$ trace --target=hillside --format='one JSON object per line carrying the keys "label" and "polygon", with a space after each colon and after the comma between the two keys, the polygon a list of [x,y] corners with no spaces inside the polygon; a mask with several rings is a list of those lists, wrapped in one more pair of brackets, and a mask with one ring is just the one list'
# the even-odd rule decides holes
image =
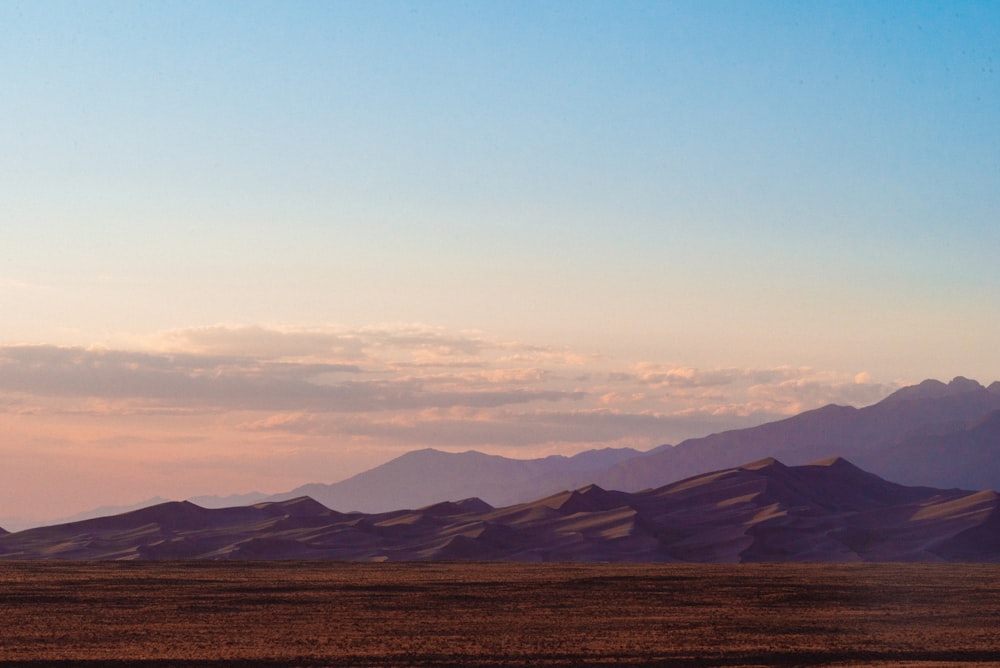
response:
{"label": "hillside", "polygon": [[[981,466],[982,459],[996,461],[1000,454],[1000,440],[979,443],[987,453],[967,460],[950,456],[952,439],[961,438],[969,427],[1000,407],[1000,382],[984,387],[975,381],[959,377],[946,384],[932,379],[900,390],[877,403],[864,408],[830,405],[781,420],[750,428],[724,432],[661,447],[611,467],[592,478],[598,484],[628,491],[654,487],[702,472],[733,466],[758,458],[777,457],[793,465],[833,456],[845,456],[864,468],[891,480],[940,486],[1000,489],[1000,466]],[[935,467],[931,462],[950,460],[947,467]]]}
{"label": "hillside", "polygon": [[974,489],[995,489],[1000,487],[1000,410],[996,410],[955,429],[941,433],[929,430],[910,435],[897,444],[881,452],[874,453],[867,458],[871,469],[893,471],[897,480],[911,484],[938,484],[942,481],[955,486]]}

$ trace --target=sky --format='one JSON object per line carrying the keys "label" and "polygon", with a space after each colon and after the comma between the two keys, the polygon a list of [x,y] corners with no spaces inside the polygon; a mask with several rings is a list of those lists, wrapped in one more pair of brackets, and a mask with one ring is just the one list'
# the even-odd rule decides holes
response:
{"label": "sky", "polygon": [[0,516],[49,520],[99,505],[208,494],[285,491],[306,482],[335,482],[414,448],[433,447],[529,457],[625,446],[640,449],[776,419],[831,402],[863,406],[924,378],[1000,380],[1000,268],[1000,5],[994,2],[226,2],[10,1],[0,6]]}

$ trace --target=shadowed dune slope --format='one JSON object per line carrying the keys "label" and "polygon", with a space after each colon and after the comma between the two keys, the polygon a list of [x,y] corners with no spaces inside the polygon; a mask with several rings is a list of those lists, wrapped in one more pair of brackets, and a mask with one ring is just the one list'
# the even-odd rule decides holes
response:
{"label": "shadowed dune slope", "polygon": [[696,476],[666,486],[635,493],[610,491],[593,484],[526,503],[494,508],[477,498],[373,514],[335,512],[308,497],[222,509],[206,509],[188,502],[170,502],[119,515],[0,535],[0,559],[330,559],[363,561],[440,560],[664,562],[831,561],[1000,561],[1000,497],[997,493],[904,486],[889,482],[838,457],[792,468],[771,458]]}

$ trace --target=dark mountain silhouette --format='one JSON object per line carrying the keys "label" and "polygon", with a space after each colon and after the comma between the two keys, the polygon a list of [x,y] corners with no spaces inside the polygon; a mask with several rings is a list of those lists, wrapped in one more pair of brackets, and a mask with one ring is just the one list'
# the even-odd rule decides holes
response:
{"label": "dark mountain silhouette", "polygon": [[[974,460],[966,462],[954,457],[949,466],[937,469],[916,464],[923,456],[930,460],[947,459],[951,440],[966,431],[969,424],[1000,408],[1000,383],[993,383],[988,389],[974,380],[958,377],[947,384],[932,379],[904,388],[875,404],[861,409],[845,406],[830,405],[783,420],[745,429],[729,431],[684,441],[676,446],[663,446],[613,466],[592,478],[600,485],[626,490],[637,490],[656,486],[704,471],[733,466],[749,460],[774,456],[795,465],[831,456],[844,456],[882,477],[909,483],[916,482],[944,487],[1000,488],[1000,466],[983,467]],[[991,450],[996,453],[1000,445],[994,440]]]}
{"label": "dark mountain silhouette", "polygon": [[371,514],[334,512],[309,497],[222,509],[205,509],[189,502],[170,502],[118,515],[0,535],[0,559],[281,559],[400,560],[457,559],[534,561],[744,562],[749,561],[1000,561],[1000,494],[903,486],[863,471],[840,457],[791,468],[771,457],[743,466],[716,471],[638,493],[608,491],[594,484],[529,502],[495,509],[478,498],[438,503],[424,508]]}
{"label": "dark mountain silhouette", "polygon": [[332,508],[370,512],[381,512],[402,507],[418,507],[449,499],[479,497],[494,505],[507,505],[533,499],[549,493],[586,484],[598,472],[641,453],[631,448],[609,449],[585,451],[572,457],[552,456],[539,459],[519,460],[472,451],[457,454],[428,449],[409,452],[387,463],[337,483],[329,484],[314,483],[299,487],[289,492],[268,497],[272,501],[307,495]]}

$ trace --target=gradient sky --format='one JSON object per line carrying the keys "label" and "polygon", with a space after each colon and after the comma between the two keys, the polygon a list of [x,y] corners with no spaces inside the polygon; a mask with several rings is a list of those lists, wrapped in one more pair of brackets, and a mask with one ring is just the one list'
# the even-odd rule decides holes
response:
{"label": "gradient sky", "polygon": [[8,2],[0,3],[0,450],[0,516],[53,517],[103,503],[131,503],[147,497],[285,490],[307,481],[333,482],[414,447],[474,449],[524,457],[620,444],[641,448],[783,416],[832,401],[863,405],[910,381],[964,375],[987,383],[1000,377],[1000,5],[994,2],[499,2]]}

